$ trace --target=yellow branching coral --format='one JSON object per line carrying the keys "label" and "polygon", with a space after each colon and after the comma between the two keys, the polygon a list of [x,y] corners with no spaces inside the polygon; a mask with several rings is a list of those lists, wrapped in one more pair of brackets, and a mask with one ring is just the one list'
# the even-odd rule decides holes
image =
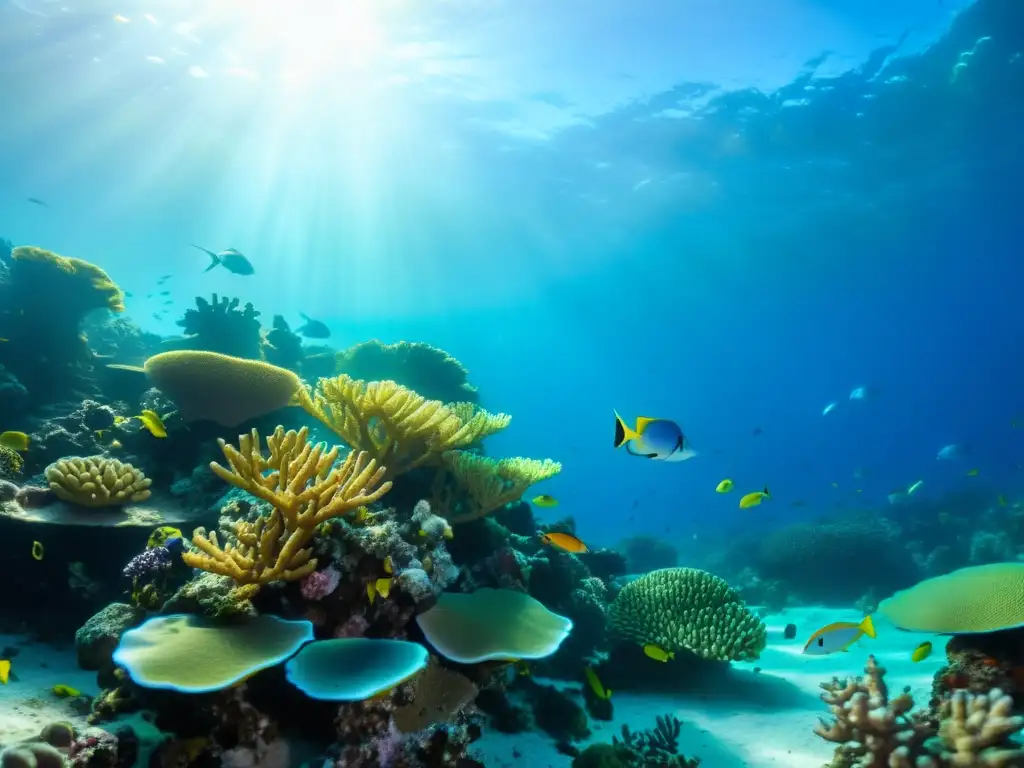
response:
{"label": "yellow branching coral", "polygon": [[[447,451],[442,456],[445,468],[453,477],[459,487],[464,490],[468,498],[457,507],[450,503],[440,505],[451,523],[467,522],[487,515],[508,503],[519,499],[531,485],[558,474],[562,467],[560,463],[549,459],[539,460],[519,457],[500,459],[495,459],[463,451]],[[441,479],[438,485],[444,485]]]}
{"label": "yellow branching coral", "polygon": [[201,551],[184,553],[183,557],[188,566],[231,577],[238,585],[254,587],[278,580],[297,580],[311,573],[317,565],[309,545],[319,524],[376,501],[391,489],[391,483],[383,480],[386,470],[364,452],[351,452],[338,464],[339,447],[328,450],[325,443],[313,444],[308,440],[308,429],[286,431],[279,426],[266,441],[270,456],[263,456],[258,431],[239,436],[239,448],[218,441],[230,468],[211,462],[211,470],[221,479],[272,505],[272,512],[251,522],[239,521],[235,526],[236,543],[219,544],[215,532],[206,533],[201,527],[194,532],[192,543]]}
{"label": "yellow branching coral", "polygon": [[129,464],[101,456],[82,457],[72,457],[61,459],[47,467],[44,473],[51,491],[61,499],[89,507],[104,507],[144,501],[149,498],[151,481],[139,470]]}
{"label": "yellow branching coral", "polygon": [[297,394],[298,403],[337,434],[355,450],[367,452],[388,469],[388,477],[393,478],[419,466],[438,465],[444,452],[472,445],[508,426],[512,417],[504,414],[492,414],[465,404],[447,405],[437,400],[429,400],[393,381],[365,382],[343,375],[329,379],[320,379],[313,393],[302,391]]}

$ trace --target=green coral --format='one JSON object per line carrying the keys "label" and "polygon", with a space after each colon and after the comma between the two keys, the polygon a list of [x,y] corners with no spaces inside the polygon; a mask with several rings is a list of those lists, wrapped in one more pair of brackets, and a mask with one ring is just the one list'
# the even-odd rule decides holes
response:
{"label": "green coral", "polygon": [[725,581],[707,572],[691,568],[668,568],[651,572],[626,585],[617,596],[610,609],[610,622],[615,633],[621,637],[642,644],[657,644],[670,651],[689,651],[705,659],[724,660],[750,660],[758,658],[766,643],[766,627],[758,617],[748,610],[739,596]]}
{"label": "green coral", "polygon": [[22,473],[23,461],[18,452],[5,446],[0,446],[0,478],[5,479],[13,479]]}

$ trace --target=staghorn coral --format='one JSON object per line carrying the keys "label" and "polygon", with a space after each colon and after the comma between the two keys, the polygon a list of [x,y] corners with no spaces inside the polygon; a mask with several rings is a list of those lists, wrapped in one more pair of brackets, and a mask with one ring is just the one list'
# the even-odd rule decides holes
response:
{"label": "staghorn coral", "polygon": [[707,572],[690,568],[672,568],[653,571],[624,586],[610,607],[609,617],[612,628],[621,637],[641,644],[655,643],[671,651],[689,651],[707,659],[728,660],[749,660],[758,658],[766,643],[766,628],[763,622],[746,608],[736,592],[723,580]]}
{"label": "staghorn coral", "polygon": [[387,478],[394,478],[419,466],[438,465],[445,451],[467,447],[506,427],[512,418],[504,414],[494,415],[466,404],[445,405],[439,401],[429,400],[391,380],[369,382],[359,381],[344,374],[330,379],[320,379],[312,393],[303,389],[297,393],[298,403],[354,449],[367,452],[388,470]]}
{"label": "staghorn coral", "polygon": [[336,373],[349,375],[352,379],[374,380],[393,380],[421,394],[426,398],[443,402],[466,402],[476,404],[479,400],[478,390],[467,381],[468,372],[457,359],[440,349],[424,343],[412,343],[403,341],[388,345],[375,339],[354,346],[337,354],[336,359],[337,366]]}
{"label": "staghorn coral", "polygon": [[223,480],[272,505],[272,512],[251,522],[239,521],[234,531],[237,541],[221,547],[215,534],[196,529],[192,542],[201,552],[188,552],[183,555],[186,564],[199,569],[229,576],[240,586],[251,585],[251,594],[263,584],[279,580],[298,580],[313,572],[317,564],[310,544],[319,525],[377,500],[391,488],[391,482],[383,480],[385,468],[362,452],[352,452],[337,466],[339,447],[328,450],[325,443],[313,444],[308,440],[308,429],[286,431],[280,425],[267,440],[269,456],[262,455],[258,431],[240,437],[238,450],[219,439],[219,444],[231,468],[211,463],[211,470]]}
{"label": "staghorn coral", "polygon": [[884,677],[887,671],[870,655],[863,676],[841,681],[837,678],[822,684],[822,697],[835,719],[831,722],[822,719],[813,731],[825,740],[838,744],[830,768],[1011,768],[1022,763],[1024,751],[1009,738],[1024,728],[1024,718],[1012,716],[1013,701],[997,689],[977,696],[960,690],[940,704],[937,727],[927,714],[913,712],[914,701],[908,689],[891,699]]}
{"label": "staghorn coral", "polygon": [[62,459],[49,466],[44,473],[51,491],[63,500],[90,507],[102,507],[142,502],[149,498],[151,481],[139,470],[129,464],[101,456],[73,457]]}
{"label": "staghorn coral", "polygon": [[187,310],[177,325],[182,328],[187,338],[181,341],[177,348],[195,349],[250,359],[261,359],[261,348],[262,342],[258,317],[261,313],[254,309],[252,303],[247,303],[240,309],[240,299],[219,298],[214,292],[211,302],[196,296],[196,308]]}
{"label": "staghorn coral", "polygon": [[463,451],[447,451],[441,455],[445,469],[454,478],[457,490],[444,489],[445,477],[440,476],[435,487],[436,494],[440,498],[445,517],[452,523],[465,523],[485,516],[511,502],[518,500],[534,484],[558,474],[561,470],[561,464],[550,459],[538,460],[518,457],[514,458],[494,459]]}
{"label": "staghorn coral", "polygon": [[633,764],[663,768],[696,768],[700,762],[697,758],[690,760],[679,754],[678,740],[681,730],[681,721],[673,715],[669,714],[662,716],[656,716],[656,728],[638,732],[633,731],[625,724],[621,727],[622,741],[613,736],[613,746],[626,748],[631,754]]}

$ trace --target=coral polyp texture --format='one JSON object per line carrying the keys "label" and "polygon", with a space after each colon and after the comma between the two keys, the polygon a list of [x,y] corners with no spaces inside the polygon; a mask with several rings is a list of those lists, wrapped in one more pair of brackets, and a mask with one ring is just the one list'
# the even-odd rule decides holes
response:
{"label": "coral polyp texture", "polygon": [[139,627],[125,631],[113,656],[113,661],[126,669],[133,682],[145,688],[168,689],[184,693],[200,693],[222,690],[261,670],[282,663],[305,644],[313,640],[312,625],[307,621],[288,621],[268,614],[226,623],[216,623],[191,615],[177,614],[152,618]]}
{"label": "coral polyp texture", "polygon": [[905,630],[934,633],[981,633],[1024,626],[1024,562],[1006,562],[964,568],[923,581],[908,589],[899,592],[879,604],[879,612],[897,626]]}
{"label": "coral polyp texture", "polygon": [[263,362],[203,351],[184,350],[164,353],[148,358],[143,369],[152,382],[177,405],[185,422],[208,420],[224,426],[233,427],[288,406],[296,392],[301,389],[301,383],[296,373]]}
{"label": "coral polyp texture", "polygon": [[440,509],[451,523],[463,523],[485,516],[511,502],[518,500],[534,484],[552,477],[561,471],[562,465],[550,459],[539,460],[519,457],[496,459],[464,451],[448,451],[441,455],[445,469],[450,473],[455,484],[455,490],[444,487],[444,477],[437,483]]}
{"label": "coral polyp texture", "polygon": [[439,653],[452,661],[462,664],[471,664],[494,659],[540,659],[554,654],[572,630],[572,620],[552,612],[526,593],[508,589],[482,588],[470,593],[442,593],[433,607],[417,616],[417,621],[426,638]]}
{"label": "coral polyp texture", "polygon": [[654,643],[670,651],[689,651],[703,658],[727,661],[756,659],[765,646],[768,637],[764,623],[744,605],[738,594],[724,580],[707,572],[691,568],[670,568],[653,571],[627,584],[619,593],[610,608],[609,617],[612,628],[620,638],[642,644]]}
{"label": "coral polyp texture", "polygon": [[392,486],[383,479],[386,470],[364,452],[349,452],[344,461],[338,461],[339,447],[328,450],[325,443],[312,444],[308,439],[308,429],[286,431],[280,426],[266,439],[269,456],[262,453],[258,431],[240,436],[237,450],[220,439],[219,443],[229,467],[212,462],[211,470],[224,481],[272,505],[271,513],[258,517],[254,522],[238,521],[234,529],[235,541],[220,545],[216,533],[196,529],[192,542],[199,552],[187,552],[182,556],[189,566],[231,577],[239,585],[256,586],[279,580],[291,581],[303,578],[314,571],[317,564],[310,545],[319,525],[380,499]]}
{"label": "coral polyp texture", "polygon": [[50,489],[58,498],[87,507],[103,507],[142,502],[149,498],[151,482],[139,469],[115,459],[99,456],[71,457],[59,460],[47,467],[44,473]]}
{"label": "coral polyp texture", "polygon": [[1013,715],[1013,700],[997,689],[981,695],[958,691],[940,703],[937,718],[927,712],[913,712],[914,700],[907,690],[891,698],[885,678],[886,670],[870,655],[864,676],[822,683],[822,697],[834,719],[830,722],[822,719],[813,731],[827,741],[838,744],[830,767],[835,768],[873,768],[884,766],[895,768],[946,768],[969,767],[1012,768],[1024,764],[1024,750],[1010,738],[1024,729],[1024,718]]}
{"label": "coral polyp texture", "polygon": [[313,392],[301,391],[298,396],[298,403],[333,431],[353,449],[367,452],[388,469],[388,477],[393,478],[420,466],[438,466],[445,451],[471,446],[508,426],[512,417],[474,409],[470,404],[447,405],[439,401],[428,399],[391,380],[366,382],[341,375],[334,378],[320,380]]}
{"label": "coral polyp texture", "polygon": [[285,665],[287,679],[311,699],[335,701],[361,701],[390,690],[413,677],[427,666],[429,654],[422,645],[401,640],[361,638],[344,638],[314,642],[305,647]]}

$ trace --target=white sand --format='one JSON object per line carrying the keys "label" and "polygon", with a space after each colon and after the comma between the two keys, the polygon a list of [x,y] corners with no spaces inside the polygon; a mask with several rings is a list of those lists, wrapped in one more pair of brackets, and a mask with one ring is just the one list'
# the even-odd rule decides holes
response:
{"label": "white sand", "polygon": [[9,744],[15,741],[36,736],[46,724],[57,721],[70,721],[77,727],[85,727],[85,717],[76,713],[67,700],[56,697],[51,690],[54,685],[64,684],[94,697],[98,693],[95,673],[78,669],[73,648],[69,646],[62,649],[47,645],[27,642],[24,638],[8,635],[0,635],[0,647],[17,646],[21,650],[12,660],[12,676],[6,685],[0,685],[0,744]]}
{"label": "white sand", "polygon": [[[832,621],[858,621],[863,617],[851,612],[816,608],[800,608],[766,616],[770,642],[758,662],[733,665],[724,684],[676,695],[613,693],[614,722],[591,722],[592,738],[578,746],[611,740],[625,723],[635,730],[653,728],[656,716],[672,712],[683,721],[679,750],[688,757],[700,756],[702,768],[758,768],[765,766],[792,768],[819,768],[830,760],[834,747],[812,733],[817,717],[828,713],[819,698],[819,684],[833,676],[861,674],[868,655],[872,653],[889,672],[886,679],[894,693],[909,685],[919,705],[928,706],[933,675],[944,664],[946,638],[903,632],[877,621],[878,638],[865,638],[848,652],[821,657],[802,656],[801,650],[810,634]],[[509,735],[486,732],[477,749],[488,768],[529,766],[533,768],[566,768],[572,759],[555,751],[551,739],[536,733]],[[926,639],[934,644],[932,656],[917,665],[910,660],[911,651]],[[783,640],[783,628],[790,622],[798,627],[796,640]]]}

